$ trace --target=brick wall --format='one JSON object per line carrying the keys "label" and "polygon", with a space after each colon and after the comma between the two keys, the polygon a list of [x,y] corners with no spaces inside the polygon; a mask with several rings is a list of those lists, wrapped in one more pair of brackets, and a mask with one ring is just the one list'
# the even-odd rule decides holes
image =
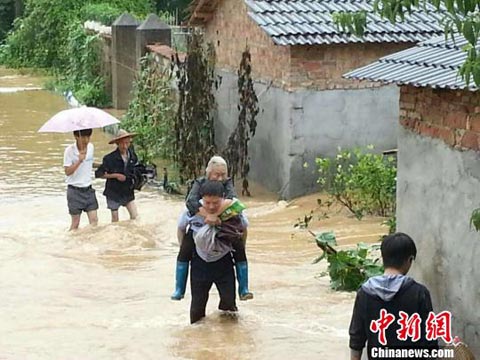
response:
{"label": "brick wall", "polygon": [[268,82],[272,81],[276,85],[288,89],[306,88],[311,89],[343,89],[372,87],[380,84],[343,79],[342,74],[375,61],[381,57],[410,47],[414,44],[350,44],[303,46],[281,46],[275,45],[272,39],[248,16],[247,7],[243,0],[220,0],[212,18],[207,24],[205,30],[206,38],[215,44],[218,68],[236,72],[241,59],[241,55],[247,43],[250,46],[254,76],[257,80]]}
{"label": "brick wall", "polygon": [[396,44],[350,44],[341,44],[306,46],[293,46],[291,49],[291,77],[290,88],[338,89],[347,89],[372,87],[382,85],[377,83],[353,80],[342,78],[342,75],[352,70],[369,64],[384,56],[404,49],[414,45],[410,43]]}
{"label": "brick wall", "polygon": [[438,90],[430,88],[418,88],[411,86],[402,86],[400,98],[400,122],[402,126],[424,136],[440,139],[450,146],[462,150],[480,150],[480,93],[461,90]]}
{"label": "brick wall", "polygon": [[273,80],[275,85],[282,86],[287,86],[289,81],[290,51],[288,47],[280,46],[276,46],[271,39],[247,14],[247,7],[243,0],[220,0],[215,11],[214,16],[208,23],[205,29],[206,38],[214,43],[217,57],[217,66],[222,69],[237,72],[241,59],[241,55],[248,43],[252,57],[252,67],[254,72],[253,76],[258,80],[263,80],[269,82]]}

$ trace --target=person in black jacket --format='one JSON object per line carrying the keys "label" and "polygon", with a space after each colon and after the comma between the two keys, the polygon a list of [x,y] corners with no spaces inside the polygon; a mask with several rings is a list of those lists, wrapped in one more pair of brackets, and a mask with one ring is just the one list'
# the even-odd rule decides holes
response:
{"label": "person in black jacket", "polygon": [[[417,254],[417,250],[414,242],[411,237],[403,233],[396,233],[388,236],[382,241],[381,252],[385,270],[384,275],[373,277],[363,284],[357,293],[349,330],[350,338],[351,360],[360,360],[363,349],[367,343],[368,358],[383,359],[378,356],[378,349],[428,349],[424,356],[428,357],[428,350],[438,348],[437,340],[430,341],[426,339],[426,322],[429,314],[432,310],[432,304],[430,294],[427,288],[410,277],[406,276]],[[400,340],[397,332],[400,328],[398,321],[401,317],[400,312],[404,312],[410,317],[417,313],[420,320],[419,328],[419,339],[415,341],[410,337]],[[380,342],[379,333],[371,330],[372,321],[375,322],[380,319],[382,309],[384,314],[394,315],[385,332],[386,345]],[[377,353],[372,354],[372,349]]]}
{"label": "person in black jacket", "polygon": [[118,210],[121,206],[125,206],[129,213],[131,219],[137,218],[137,209],[134,200],[134,174],[135,166],[138,162],[137,156],[130,146],[132,139],[136,134],[120,129],[115,137],[108,144],[117,144],[117,149],[104,157],[101,166],[96,170],[95,175],[98,178],[102,178],[107,179],[105,189],[103,193],[106,197],[107,202],[107,206],[111,211],[111,216],[112,222],[119,222]]}

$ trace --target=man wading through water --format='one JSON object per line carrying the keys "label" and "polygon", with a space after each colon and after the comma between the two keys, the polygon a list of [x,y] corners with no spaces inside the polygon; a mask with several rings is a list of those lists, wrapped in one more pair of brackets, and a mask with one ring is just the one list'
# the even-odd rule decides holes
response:
{"label": "man wading through water", "polygon": [[[195,242],[191,264],[191,287],[192,299],[190,313],[190,320],[192,324],[198,321],[204,317],[210,289],[213,283],[217,287],[220,297],[219,310],[237,312],[235,297],[235,274],[233,269],[234,261],[232,254],[233,248],[233,243],[241,242],[249,222],[242,213],[244,206],[237,201],[224,198],[224,187],[222,182],[206,180],[200,187],[200,195],[202,199],[202,206],[199,212],[191,217],[187,209],[179,219],[178,230],[184,232],[188,230],[185,236]],[[206,216],[219,214],[217,225],[210,225],[205,223]]]}
{"label": "man wading through water", "polygon": [[116,137],[109,141],[109,145],[115,143],[118,148],[105,156],[101,165],[95,172],[95,177],[107,179],[104,194],[106,196],[107,206],[111,211],[111,222],[119,222],[119,216],[118,211],[121,206],[125,206],[129,213],[131,220],[136,219],[137,215],[137,209],[134,200],[134,176],[135,166],[138,162],[137,156],[131,147],[132,138],[137,134],[120,129]]}
{"label": "man wading through water", "polygon": [[86,211],[90,225],[96,225],[98,221],[97,214],[98,204],[94,190],[91,185],[94,154],[94,147],[90,140],[92,129],[78,130],[73,132],[76,142],[65,149],[63,162],[67,185],[67,201],[69,212],[71,216],[71,223],[70,230],[78,229],[82,212]]}

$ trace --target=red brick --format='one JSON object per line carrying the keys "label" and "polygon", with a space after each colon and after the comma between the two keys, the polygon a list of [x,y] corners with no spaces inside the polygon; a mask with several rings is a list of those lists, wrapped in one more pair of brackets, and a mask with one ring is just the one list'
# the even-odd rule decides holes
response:
{"label": "red brick", "polygon": [[477,132],[480,132],[480,114],[471,114],[469,118],[469,130]]}
{"label": "red brick", "polygon": [[[366,88],[381,85],[364,81],[360,82],[343,78],[342,75],[350,70],[369,64],[381,57],[405,49],[413,44],[382,44],[381,48],[374,44],[347,44],[316,46],[281,46],[275,45],[270,37],[248,16],[246,6],[243,1],[223,1],[218,3],[213,17],[205,26],[206,39],[216,44],[217,67],[236,72],[243,51],[247,42],[252,50],[252,60],[253,76],[259,80],[273,81],[274,84],[287,88],[306,86],[313,89],[338,88]],[[325,81],[326,76],[330,80],[327,85]]]}
{"label": "red brick", "polygon": [[417,121],[416,121],[412,119],[405,118],[401,118],[400,121],[401,125],[406,128],[414,130],[415,129],[417,125]]}
{"label": "red brick", "polygon": [[465,129],[466,129],[467,123],[467,114],[464,112],[452,112],[447,114],[444,120],[444,125],[452,128]]}
{"label": "red brick", "polygon": [[416,132],[425,136],[434,137],[434,129],[431,125],[431,124],[423,122],[418,122],[417,120],[416,125]]}
{"label": "red brick", "polygon": [[400,98],[400,102],[401,101],[408,103],[415,103],[416,98],[415,94],[409,93],[405,94],[402,94]]}
{"label": "red brick", "polygon": [[460,141],[460,145],[462,148],[471,149],[476,151],[479,150],[479,133],[472,131],[467,130],[463,135]]}
{"label": "red brick", "polygon": [[437,127],[435,133],[435,137],[441,139],[446,143],[451,146],[454,146],[456,142],[455,133],[452,129],[444,127]]}

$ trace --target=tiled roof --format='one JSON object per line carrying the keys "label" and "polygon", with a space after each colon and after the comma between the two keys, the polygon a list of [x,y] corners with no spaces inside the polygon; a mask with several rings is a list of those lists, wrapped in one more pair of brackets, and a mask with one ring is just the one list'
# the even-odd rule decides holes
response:
{"label": "tiled roof", "polygon": [[[427,87],[453,89],[460,89],[477,90],[472,78],[468,87],[458,74],[458,70],[466,58],[466,54],[461,48],[468,43],[463,37],[456,35],[454,42],[450,37],[445,43],[445,37],[442,35],[421,43],[414,47],[383,57],[376,62],[361,68],[352,71],[344,75],[344,77],[361,80],[377,81],[381,81],[389,83],[407,84],[419,87]],[[477,50],[480,50],[480,46],[477,46]]]}
{"label": "tiled roof", "polygon": [[[426,40],[444,31],[438,22],[442,17],[433,6],[427,3],[426,10],[414,10],[411,15],[406,16],[405,21],[393,24],[377,15],[372,15],[374,0],[271,0],[267,1],[245,0],[248,7],[248,14],[273,40],[277,45],[306,45],[361,42],[377,43],[392,42],[396,43],[403,42],[417,42]],[[343,11],[353,12],[363,10],[368,11],[366,32],[362,38],[342,32],[333,21],[331,13]]]}

